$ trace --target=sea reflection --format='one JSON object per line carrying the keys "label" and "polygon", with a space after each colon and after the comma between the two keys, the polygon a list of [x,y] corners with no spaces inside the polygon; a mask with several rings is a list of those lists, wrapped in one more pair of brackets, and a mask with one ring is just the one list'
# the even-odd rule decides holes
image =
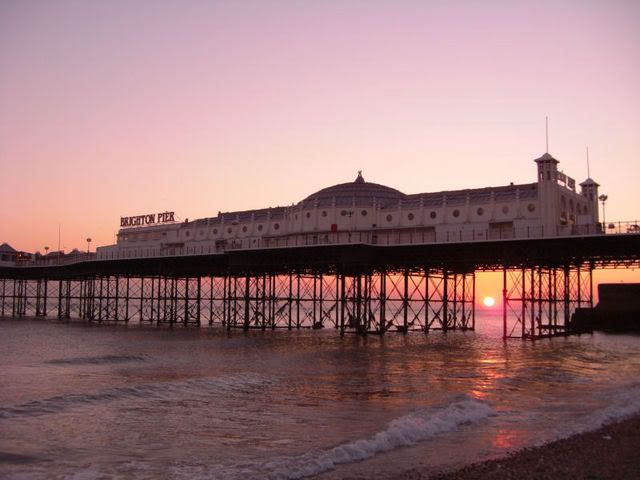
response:
{"label": "sea reflection", "polygon": [[[226,472],[221,478],[264,478],[268,465],[299,465],[310,452],[331,452],[336,445],[357,445],[359,440],[367,441],[369,458],[358,466],[357,474],[392,470],[401,457],[408,466],[413,462],[471,461],[562,435],[593,423],[594,415],[606,408],[608,416],[634,405],[640,396],[634,389],[640,377],[640,338],[594,335],[535,342],[503,342],[499,335],[484,334],[496,325],[480,323],[478,332],[441,332],[341,337],[335,330],[243,331],[141,328],[6,320],[0,337],[3,365],[0,393],[0,451],[36,459],[27,464],[2,464],[0,474],[8,477],[47,471],[47,476],[73,476],[87,465],[94,465],[91,476],[122,476],[126,478],[187,478],[195,472],[204,477]],[[335,479],[349,475],[348,461],[337,467]],[[123,469],[120,462],[143,462]],[[388,451],[386,441],[398,442]]]}

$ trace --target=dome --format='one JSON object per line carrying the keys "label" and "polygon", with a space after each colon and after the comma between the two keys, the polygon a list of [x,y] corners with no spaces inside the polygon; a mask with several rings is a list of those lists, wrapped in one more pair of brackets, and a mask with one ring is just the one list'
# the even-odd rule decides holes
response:
{"label": "dome", "polygon": [[362,172],[358,172],[357,178],[352,182],[339,184],[325,188],[307,197],[299,204],[304,208],[316,206],[323,207],[329,207],[333,205],[335,200],[335,206],[370,206],[374,204],[382,206],[395,205],[400,201],[407,198],[405,194],[393,188],[374,183],[366,182],[362,176]]}

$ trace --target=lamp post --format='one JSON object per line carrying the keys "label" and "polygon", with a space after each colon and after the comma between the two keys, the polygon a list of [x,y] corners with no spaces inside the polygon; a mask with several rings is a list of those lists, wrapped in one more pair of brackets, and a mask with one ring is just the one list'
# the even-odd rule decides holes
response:
{"label": "lamp post", "polygon": [[603,194],[598,197],[598,199],[602,202],[603,214],[603,230],[605,234],[606,232],[606,228],[605,209],[605,203],[608,199],[608,195]]}
{"label": "lamp post", "polygon": [[87,253],[90,253],[90,244],[92,240],[90,237],[86,239],[87,243]]}

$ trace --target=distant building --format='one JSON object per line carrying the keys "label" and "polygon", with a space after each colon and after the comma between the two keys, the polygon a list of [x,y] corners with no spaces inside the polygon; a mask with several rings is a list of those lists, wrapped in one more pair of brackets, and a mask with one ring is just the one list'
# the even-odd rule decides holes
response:
{"label": "distant building", "polygon": [[97,248],[97,259],[148,256],[206,254],[223,252],[232,249],[246,249],[361,242],[382,245],[549,237],[600,233],[598,214],[598,184],[590,178],[582,182],[578,193],[574,180],[558,170],[558,160],[546,153],[536,160],[538,174],[536,182],[532,183],[429,193],[405,194],[389,186],[366,182],[360,171],[354,181],[331,186],[314,193],[292,206],[222,213],[214,217],[185,222],[123,228],[118,232],[117,245]]}
{"label": "distant building", "polygon": [[6,243],[2,243],[0,246],[0,262],[16,262],[19,252],[12,247]]}
{"label": "distant building", "polygon": [[0,264],[12,264],[31,261],[33,258],[32,254],[16,250],[7,243],[3,243],[0,247]]}

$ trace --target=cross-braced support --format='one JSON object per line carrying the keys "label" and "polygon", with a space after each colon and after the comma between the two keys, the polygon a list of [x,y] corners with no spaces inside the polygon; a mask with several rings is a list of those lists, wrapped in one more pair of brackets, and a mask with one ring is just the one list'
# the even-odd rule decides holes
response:
{"label": "cross-braced support", "polygon": [[593,307],[592,267],[588,265],[566,265],[562,267],[551,268],[539,267],[524,268],[516,270],[503,269],[503,338],[511,338],[535,339],[571,333],[569,328],[571,314],[579,307]]}

